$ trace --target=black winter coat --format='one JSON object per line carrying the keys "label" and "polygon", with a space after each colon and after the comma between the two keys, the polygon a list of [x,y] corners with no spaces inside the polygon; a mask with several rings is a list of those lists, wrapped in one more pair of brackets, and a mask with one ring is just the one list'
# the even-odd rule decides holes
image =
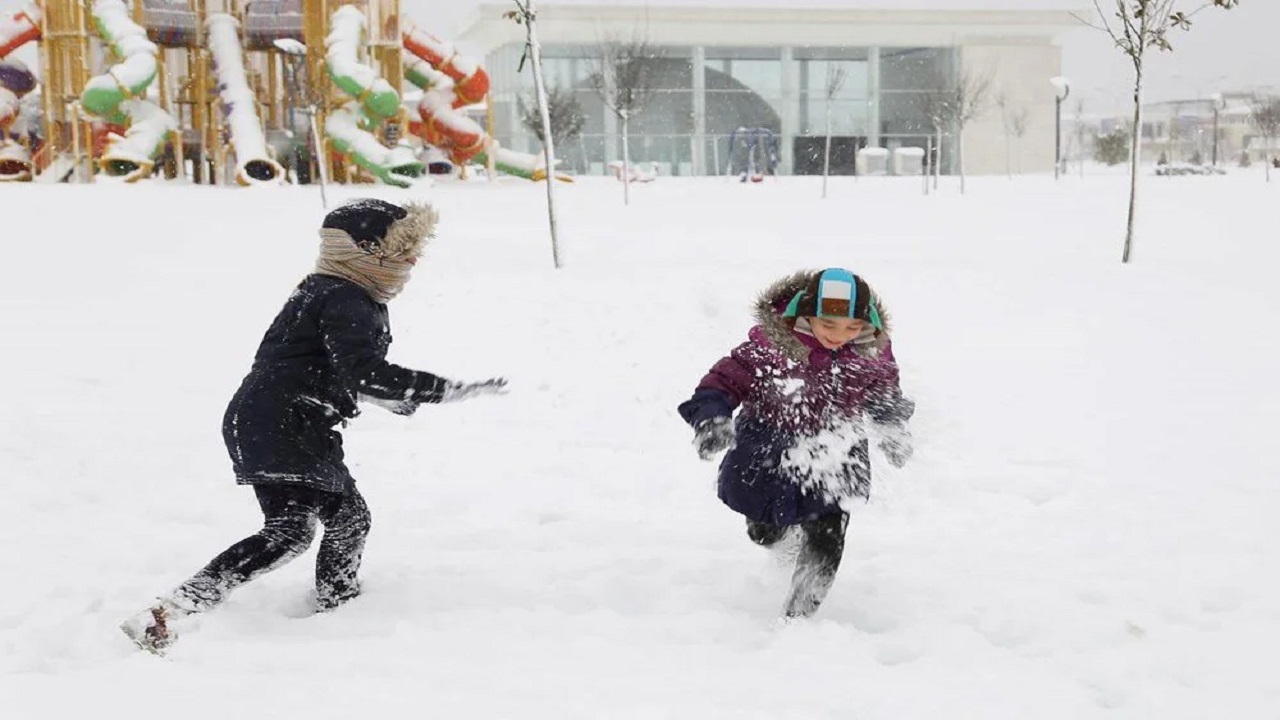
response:
{"label": "black winter coat", "polygon": [[265,334],[250,371],[229,404],[223,422],[223,435],[239,484],[299,484],[330,492],[343,492],[353,481],[343,461],[342,438],[334,427],[358,415],[357,400],[362,398],[398,403],[405,415],[420,403],[439,402],[447,381],[429,373],[414,371],[388,363],[385,358],[391,339],[387,308],[352,281],[314,273],[302,281]]}

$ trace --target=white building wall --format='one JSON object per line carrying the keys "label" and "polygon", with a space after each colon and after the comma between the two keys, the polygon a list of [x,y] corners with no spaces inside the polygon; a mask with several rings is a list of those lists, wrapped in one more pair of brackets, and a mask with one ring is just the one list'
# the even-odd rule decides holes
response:
{"label": "white building wall", "polygon": [[[1055,105],[1055,89],[1050,82],[1051,78],[1061,75],[1061,53],[1059,47],[1043,43],[1034,44],[1009,41],[962,45],[960,53],[961,71],[980,75],[991,73],[991,87],[985,112],[966,127],[964,135],[967,174],[1005,174],[1010,159],[1016,173],[1020,159],[1023,172],[1052,172],[1054,163]],[[1010,108],[1022,108],[1028,111],[1028,129],[1019,143],[1015,138],[1013,150],[1008,153],[1003,119],[994,99],[1002,92],[1008,100]],[[1069,108],[1069,102],[1063,108],[1065,115]]]}
{"label": "white building wall", "polygon": [[[1003,174],[1010,164],[1024,172],[1052,172],[1054,148],[1054,89],[1048,79],[1061,74],[1061,50],[1053,39],[1077,22],[1067,11],[975,11],[963,9],[926,11],[850,10],[798,11],[783,7],[768,9],[757,7],[735,9],[719,6],[673,8],[658,6],[612,5],[603,1],[597,5],[545,5],[539,12],[539,34],[544,44],[591,45],[609,37],[627,39],[640,34],[655,44],[701,48],[720,46],[780,48],[784,59],[783,104],[781,115],[783,173],[791,172],[791,140],[796,130],[793,68],[786,62],[791,48],[835,46],[870,47],[958,47],[962,67],[991,73],[993,93],[1004,93],[1014,106],[1028,109],[1029,130],[1011,152],[1006,150],[1004,122],[993,101],[965,130],[966,170],[972,174]],[[481,4],[474,21],[456,40],[486,50],[524,42],[523,28],[502,17],[511,8],[497,1]],[[954,157],[954,148],[943,148]]]}

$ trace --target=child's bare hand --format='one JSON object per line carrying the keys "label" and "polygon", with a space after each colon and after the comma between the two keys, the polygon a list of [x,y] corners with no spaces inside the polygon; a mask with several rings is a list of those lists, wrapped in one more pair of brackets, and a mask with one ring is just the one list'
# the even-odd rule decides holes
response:
{"label": "child's bare hand", "polygon": [[700,458],[704,460],[710,460],[718,453],[733,445],[735,438],[732,419],[728,417],[715,417],[701,423],[696,429],[694,443]]}

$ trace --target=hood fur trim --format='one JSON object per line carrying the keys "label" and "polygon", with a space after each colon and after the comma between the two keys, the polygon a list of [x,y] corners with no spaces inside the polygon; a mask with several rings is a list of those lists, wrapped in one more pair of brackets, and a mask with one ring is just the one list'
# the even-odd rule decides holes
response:
{"label": "hood fur trim", "polygon": [[402,206],[408,214],[403,218],[392,223],[381,242],[372,254],[383,259],[400,260],[417,257],[421,255],[428,240],[435,238],[439,215],[438,211],[426,203],[409,203]]}
{"label": "hood fur trim", "polygon": [[[797,362],[806,362],[811,349],[794,335],[795,319],[782,317],[783,309],[795,294],[809,286],[823,270],[802,270],[777,280],[759,294],[754,305],[754,318],[768,339],[791,359]],[[853,341],[853,349],[859,354],[875,358],[887,343],[891,329],[890,313],[876,292],[872,288],[872,299],[879,313],[883,330],[871,328]]]}
{"label": "hood fur trim", "polygon": [[401,207],[408,213],[405,217],[391,223],[383,239],[377,244],[358,244],[347,231],[340,228],[321,228],[320,232],[321,238],[343,238],[361,251],[380,260],[393,261],[402,261],[422,255],[428,240],[435,238],[440,213],[427,203],[409,203]]}

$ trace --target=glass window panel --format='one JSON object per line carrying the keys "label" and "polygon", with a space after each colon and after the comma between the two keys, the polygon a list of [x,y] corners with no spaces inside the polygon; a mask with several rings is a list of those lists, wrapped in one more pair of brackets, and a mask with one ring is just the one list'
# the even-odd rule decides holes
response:
{"label": "glass window panel", "polygon": [[738,60],[781,60],[781,49],[774,47],[708,47],[704,50],[707,61]]}
{"label": "glass window panel", "polygon": [[926,93],[887,93],[882,96],[880,106],[881,132],[889,134],[928,134],[933,128],[925,116],[924,108],[927,97]]}
{"label": "glass window panel", "polygon": [[812,47],[794,48],[793,57],[798,60],[866,60],[870,54],[866,47],[857,47],[847,46],[845,47]]}
{"label": "glass window panel", "polygon": [[881,49],[881,86],[883,90],[923,90],[942,86],[948,83],[953,75],[952,65],[953,52],[947,48],[894,48],[886,47]]}
{"label": "glass window panel", "polygon": [[661,90],[690,90],[692,86],[692,62],[686,58],[680,58],[662,57],[649,60],[651,76],[654,88]]}
{"label": "glass window panel", "polygon": [[657,91],[652,94],[641,112],[631,120],[630,126],[632,133],[657,134],[691,133],[693,129],[693,99],[691,91]]}
{"label": "glass window panel", "polygon": [[580,61],[575,58],[548,58],[543,60],[544,77],[548,86],[565,88],[570,87],[581,79],[578,68]]}
{"label": "glass window panel", "polygon": [[[644,70],[653,88],[661,90],[688,90],[692,88],[692,63],[690,59],[678,57],[674,58],[658,56],[636,60],[644,64]],[[589,87],[589,77],[599,69],[600,61],[590,57],[582,56],[577,58],[572,75],[575,85]]]}
{"label": "glass window panel", "polygon": [[503,137],[511,135],[514,132],[512,116],[512,109],[513,101],[507,100],[500,100],[495,98],[493,101],[494,115],[494,134],[498,137]]}
{"label": "glass window panel", "polygon": [[610,112],[604,106],[600,98],[594,91],[585,89],[578,89],[575,94],[581,106],[585,119],[584,134],[595,134],[604,132],[604,119],[606,114]]}
{"label": "glass window panel", "polygon": [[764,127],[779,132],[781,124],[779,114],[776,109],[780,104],[778,100],[769,101],[753,93],[727,90],[708,90],[706,94],[706,132],[716,134],[728,134],[741,127],[749,128]]}
{"label": "glass window panel", "polygon": [[801,90],[813,96],[825,97],[829,74],[843,71],[845,77],[835,97],[846,99],[866,99],[869,93],[869,64],[863,61],[841,60],[807,60],[801,62]]}
{"label": "glass window panel", "polygon": [[[869,103],[865,100],[843,100],[837,99],[829,104],[831,112],[831,131],[833,135],[863,135],[869,132]],[[826,135],[826,113],[829,105],[825,98],[810,96],[803,109],[801,123],[801,132],[805,134]]]}
{"label": "glass window panel", "polygon": [[747,88],[763,96],[775,97],[781,95],[782,81],[782,69],[780,61],[772,60],[725,60],[726,73]]}

